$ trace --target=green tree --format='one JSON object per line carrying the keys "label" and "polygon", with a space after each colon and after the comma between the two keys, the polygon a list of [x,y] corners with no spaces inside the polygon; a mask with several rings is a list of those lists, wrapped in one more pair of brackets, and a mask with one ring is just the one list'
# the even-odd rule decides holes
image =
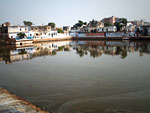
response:
{"label": "green tree", "polygon": [[122,30],[120,29],[122,29],[124,25],[122,23],[118,22],[114,23],[115,27],[116,25],[117,31],[118,32]]}
{"label": "green tree", "polygon": [[24,33],[19,33],[18,32],[17,37],[24,38],[26,37],[26,34]]}
{"label": "green tree", "polygon": [[106,27],[111,26],[113,25],[109,22],[108,22],[104,23],[105,28]]}
{"label": "green tree", "polygon": [[121,18],[119,22],[114,23],[114,24],[117,28],[117,31],[122,31],[120,30],[124,27],[126,27],[127,23],[127,19],[123,18]]}
{"label": "green tree", "polygon": [[87,25],[87,22],[82,23],[85,25]]}
{"label": "green tree", "polygon": [[73,24],[73,29],[76,28],[74,29],[79,29],[77,28],[84,26],[82,25],[87,25],[87,22],[82,22],[84,21],[79,20],[78,23],[77,22],[74,26]]}
{"label": "green tree", "polygon": [[24,25],[27,26],[32,26],[34,24],[30,21],[23,21]]}
{"label": "green tree", "polygon": [[80,26],[84,25],[84,22],[80,20],[78,22],[79,27],[82,27]]}
{"label": "green tree", "polygon": [[58,28],[57,31],[59,33],[64,33],[64,31],[60,28]]}
{"label": "green tree", "polygon": [[125,27],[127,24],[127,19],[123,18],[122,17],[121,22]]}
{"label": "green tree", "polygon": [[47,24],[49,25],[47,26],[51,26],[52,29],[54,29],[56,25],[54,22],[51,22]]}

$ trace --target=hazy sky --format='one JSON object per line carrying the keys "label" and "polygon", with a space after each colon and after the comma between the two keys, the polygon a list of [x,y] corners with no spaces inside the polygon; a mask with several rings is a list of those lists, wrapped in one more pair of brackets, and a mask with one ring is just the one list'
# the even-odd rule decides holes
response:
{"label": "hazy sky", "polygon": [[58,27],[59,26],[68,25],[72,25],[78,21],[79,20],[88,21],[93,19],[100,20],[105,17],[109,17],[113,15],[113,16],[124,17],[128,18],[128,20],[138,20],[142,19],[148,21],[150,21],[150,13],[149,15],[150,7],[150,0],[0,0],[0,24],[4,22],[9,21],[13,24],[19,24],[21,25],[24,20],[28,20],[33,22],[35,25],[39,25],[46,24],[51,21],[56,23]]}

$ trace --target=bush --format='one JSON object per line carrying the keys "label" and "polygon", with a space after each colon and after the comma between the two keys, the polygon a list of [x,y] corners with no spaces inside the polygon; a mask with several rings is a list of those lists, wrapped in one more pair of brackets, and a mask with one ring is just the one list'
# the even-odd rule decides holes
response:
{"label": "bush", "polygon": [[60,28],[58,28],[57,31],[59,33],[64,33],[64,31]]}

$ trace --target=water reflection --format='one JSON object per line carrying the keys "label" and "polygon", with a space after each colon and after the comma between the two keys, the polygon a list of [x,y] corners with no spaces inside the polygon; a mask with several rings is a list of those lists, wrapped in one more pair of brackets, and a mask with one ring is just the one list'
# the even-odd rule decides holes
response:
{"label": "water reflection", "polygon": [[78,42],[77,42],[73,44],[73,48],[77,51],[77,55],[78,53],[80,57],[82,57],[86,55],[90,54],[91,57],[96,58],[102,56],[104,54],[106,55],[117,56],[119,55],[122,59],[126,58],[129,52],[136,52],[138,51],[140,56],[143,56],[144,53],[149,54],[150,52],[150,43],[148,42],[141,42],[135,41],[137,42],[123,41],[86,41],[88,42],[84,41],[80,42],[82,41]]}
{"label": "water reflection", "polygon": [[143,54],[150,54],[150,42],[144,41],[102,41],[64,41],[62,42],[43,43],[37,43],[32,46],[28,47],[16,47],[14,46],[0,47],[0,61],[5,61],[6,64],[9,64],[13,62],[25,60],[30,60],[37,57],[46,56],[52,56],[57,54],[57,52],[64,51],[71,51],[72,49],[75,50],[77,54],[81,57],[83,57],[89,55],[90,57],[97,58],[103,55],[120,56],[120,58],[124,59],[128,56],[128,52],[129,53],[139,52],[139,56],[143,56]]}
{"label": "water reflection", "polygon": [[[150,75],[150,68],[150,55],[149,57],[150,49],[150,42],[140,41],[65,41],[61,42],[41,43],[36,43],[29,47],[0,47],[0,58],[2,62],[0,62],[0,87],[6,88],[11,92],[40,107],[52,113],[149,113],[150,111],[149,107],[150,99]],[[4,65],[4,60],[7,64],[12,63],[11,65]]]}
{"label": "water reflection", "polygon": [[70,50],[69,45],[69,41],[65,41],[67,42],[63,42],[47,43],[37,43],[32,46],[28,47],[22,47],[18,48],[14,47],[1,47],[0,50],[0,60],[2,61],[4,60],[6,64],[9,64],[13,62],[25,60],[30,60],[37,57],[46,56],[52,56],[57,54],[57,52],[61,51],[65,50],[63,51],[68,51]]}

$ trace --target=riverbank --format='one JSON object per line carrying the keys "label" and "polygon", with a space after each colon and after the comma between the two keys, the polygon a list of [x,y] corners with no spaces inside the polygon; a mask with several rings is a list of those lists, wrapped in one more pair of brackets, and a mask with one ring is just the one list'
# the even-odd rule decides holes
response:
{"label": "riverbank", "polygon": [[42,42],[57,41],[70,40],[74,39],[71,37],[65,37],[63,38],[54,38],[42,39],[35,39],[34,38],[33,43]]}
{"label": "riverbank", "polygon": [[22,99],[21,98],[16,96],[17,95],[12,94],[8,91],[6,89],[0,88],[0,113],[49,113],[45,111],[26,101]]}
{"label": "riverbank", "polygon": [[76,40],[150,40],[150,36],[142,36],[140,37],[79,37],[81,38],[77,37],[74,37],[71,39]]}
{"label": "riverbank", "polygon": [[10,41],[6,40],[2,40],[1,39],[0,44],[5,45],[16,45],[17,47],[22,46],[30,46],[34,44],[32,43],[47,42],[58,41],[73,40],[150,40],[150,36],[141,36],[139,37],[71,37],[57,38],[40,39],[26,40],[22,40],[13,42],[15,41],[13,40],[8,40]]}

